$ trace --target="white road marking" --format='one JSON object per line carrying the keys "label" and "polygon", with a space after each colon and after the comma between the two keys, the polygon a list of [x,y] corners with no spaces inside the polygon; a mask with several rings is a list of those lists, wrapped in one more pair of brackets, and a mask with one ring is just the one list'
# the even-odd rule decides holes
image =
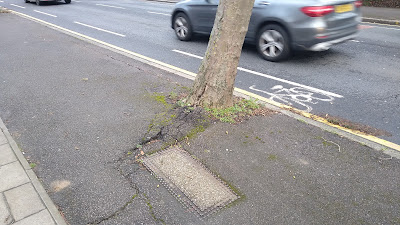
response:
{"label": "white road marking", "polygon": [[110,31],[96,27],[89,25],[74,21],[74,23],[84,26],[99,30],[100,31],[106,32],[112,34],[123,37],[126,37],[126,35],[121,34]]}
{"label": "white road marking", "polygon": [[146,11],[151,14],[155,14],[167,16],[170,16],[170,14],[161,13],[149,11]]}
{"label": "white road marking", "polygon": [[0,1],[0,3],[3,3],[5,1]]}
{"label": "white road marking", "polygon": [[185,55],[196,58],[201,59],[203,59],[203,57],[199,56],[193,54],[178,50],[175,49],[171,51],[175,52]]}
{"label": "white road marking", "polygon": [[[291,85],[300,87],[305,88],[314,92],[322,94],[339,98],[343,98],[343,96],[335,93],[326,91],[316,88],[294,82],[280,78],[254,71],[240,67],[238,67],[238,70],[259,76],[278,81],[284,83],[290,84]],[[203,59],[203,57],[199,56],[189,53],[174,49],[172,51],[192,57],[199,59]]]}
{"label": "white road marking", "polygon": [[37,10],[33,10],[38,13],[39,13],[53,17],[57,17],[58,16],[54,15],[43,12]]}
{"label": "white road marking", "polygon": [[355,40],[351,40],[349,41],[359,43],[361,41]]}
{"label": "white road marking", "polygon": [[10,5],[21,8],[26,8],[18,5],[12,4],[11,4]]}
{"label": "white road marking", "polygon": [[116,6],[101,4],[97,4],[95,5],[101,6],[113,8],[123,9],[127,9],[125,8]]}

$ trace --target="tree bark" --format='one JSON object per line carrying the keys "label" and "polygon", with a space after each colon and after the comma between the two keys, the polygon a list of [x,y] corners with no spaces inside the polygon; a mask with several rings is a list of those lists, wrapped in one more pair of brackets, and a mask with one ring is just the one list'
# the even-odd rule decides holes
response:
{"label": "tree bark", "polygon": [[239,61],[245,36],[247,32],[252,10],[254,4],[254,0],[220,0],[213,28],[211,34],[207,50],[193,85],[192,91],[188,98],[188,103],[192,105],[205,106],[212,108],[222,108],[231,106],[233,102],[233,94],[235,79],[237,72],[237,68]]}

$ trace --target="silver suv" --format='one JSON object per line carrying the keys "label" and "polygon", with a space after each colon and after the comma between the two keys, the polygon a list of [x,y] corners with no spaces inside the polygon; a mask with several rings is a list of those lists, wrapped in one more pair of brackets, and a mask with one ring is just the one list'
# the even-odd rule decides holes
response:
{"label": "silver suv", "polygon": [[[358,30],[358,25],[361,21],[361,17],[360,8],[362,4],[361,1],[351,0],[255,0],[255,2],[246,38],[246,42],[254,43],[258,51],[263,58],[270,61],[278,61],[283,60],[289,57],[291,51],[296,50],[324,51],[328,49],[334,44],[346,41],[355,37]],[[219,0],[185,0],[176,4],[172,14],[172,26],[178,38],[183,41],[189,41],[194,33],[206,34],[210,34],[213,26]]]}

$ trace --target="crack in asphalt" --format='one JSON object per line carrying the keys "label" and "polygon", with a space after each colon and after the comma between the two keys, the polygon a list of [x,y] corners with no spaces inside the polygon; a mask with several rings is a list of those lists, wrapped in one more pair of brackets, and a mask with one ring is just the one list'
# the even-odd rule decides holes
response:
{"label": "crack in asphalt", "polygon": [[116,164],[116,169],[122,177],[124,177],[128,182],[131,188],[135,190],[135,194],[121,207],[109,215],[108,216],[100,217],[93,221],[89,223],[87,223],[88,225],[99,224],[106,221],[116,217],[126,209],[129,205],[133,203],[134,199],[143,200],[149,208],[148,210],[150,215],[151,215],[155,222],[160,222],[163,224],[165,224],[164,220],[156,217],[152,206],[149,198],[145,193],[141,192],[137,185],[129,178],[137,172],[138,172],[138,168],[131,172],[125,173],[122,167],[122,163],[129,163],[129,160],[133,163],[139,164],[136,159],[130,159],[134,155],[139,154],[140,149],[138,145],[145,145],[149,143],[154,140],[162,139],[162,131],[164,127],[161,127],[159,132],[151,137],[141,141],[137,146],[137,147],[127,150],[132,154],[125,154],[117,159],[113,161],[108,163]]}
{"label": "crack in asphalt", "polygon": [[[98,224],[114,218],[124,211],[131,204],[137,199],[144,202],[148,207],[148,211],[152,218],[157,223],[166,224],[162,218],[158,218],[148,196],[144,193],[132,179],[132,176],[140,172],[140,157],[143,155],[143,147],[148,145],[152,148],[151,144],[155,141],[162,141],[167,143],[173,140],[177,141],[190,133],[190,130],[184,128],[185,124],[189,126],[185,128],[195,128],[200,122],[198,117],[194,117],[183,108],[175,111],[169,111],[178,114],[172,123],[159,123],[156,118],[152,120],[149,128],[142,138],[135,147],[130,149],[117,159],[113,161],[107,162],[107,164],[111,164],[115,166],[114,169],[118,171],[119,175],[123,177],[129,184],[132,189],[135,190],[135,194],[117,210],[107,216],[100,217],[87,224]],[[169,108],[166,113],[162,116],[161,121],[171,115],[168,114]],[[197,115],[201,111],[193,111],[192,114]],[[139,166],[134,167],[135,164]]]}
{"label": "crack in asphalt", "polygon": [[138,69],[140,71],[146,71],[141,68],[137,66],[132,65],[122,60],[117,59],[110,55],[106,54],[107,57],[111,58],[111,59],[125,64],[129,66],[130,67],[132,67]]}

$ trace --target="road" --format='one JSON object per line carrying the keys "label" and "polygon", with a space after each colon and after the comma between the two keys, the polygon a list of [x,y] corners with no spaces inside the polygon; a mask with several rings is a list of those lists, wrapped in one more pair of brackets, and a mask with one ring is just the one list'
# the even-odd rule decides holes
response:
{"label": "road", "polygon": [[[297,53],[288,61],[277,63],[268,62],[261,59],[257,54],[253,46],[245,44],[240,62],[238,75],[236,79],[236,87],[250,91],[256,94],[282,102],[318,115],[332,115],[389,132],[392,136],[379,136],[383,139],[400,144],[400,40],[400,27],[365,24],[361,24],[359,36],[356,40],[333,47],[330,51],[316,53],[306,52]],[[208,37],[199,36],[190,42],[180,42],[175,36],[173,31],[170,27],[170,13],[173,8],[173,4],[135,0],[117,0],[113,1],[91,0],[74,1],[70,4],[58,3],[47,3],[40,7],[32,3],[25,3],[21,0],[0,0],[0,6],[14,10],[80,33],[143,55],[193,72],[197,71],[207,46]],[[308,93],[295,97],[287,93],[294,89]]]}

